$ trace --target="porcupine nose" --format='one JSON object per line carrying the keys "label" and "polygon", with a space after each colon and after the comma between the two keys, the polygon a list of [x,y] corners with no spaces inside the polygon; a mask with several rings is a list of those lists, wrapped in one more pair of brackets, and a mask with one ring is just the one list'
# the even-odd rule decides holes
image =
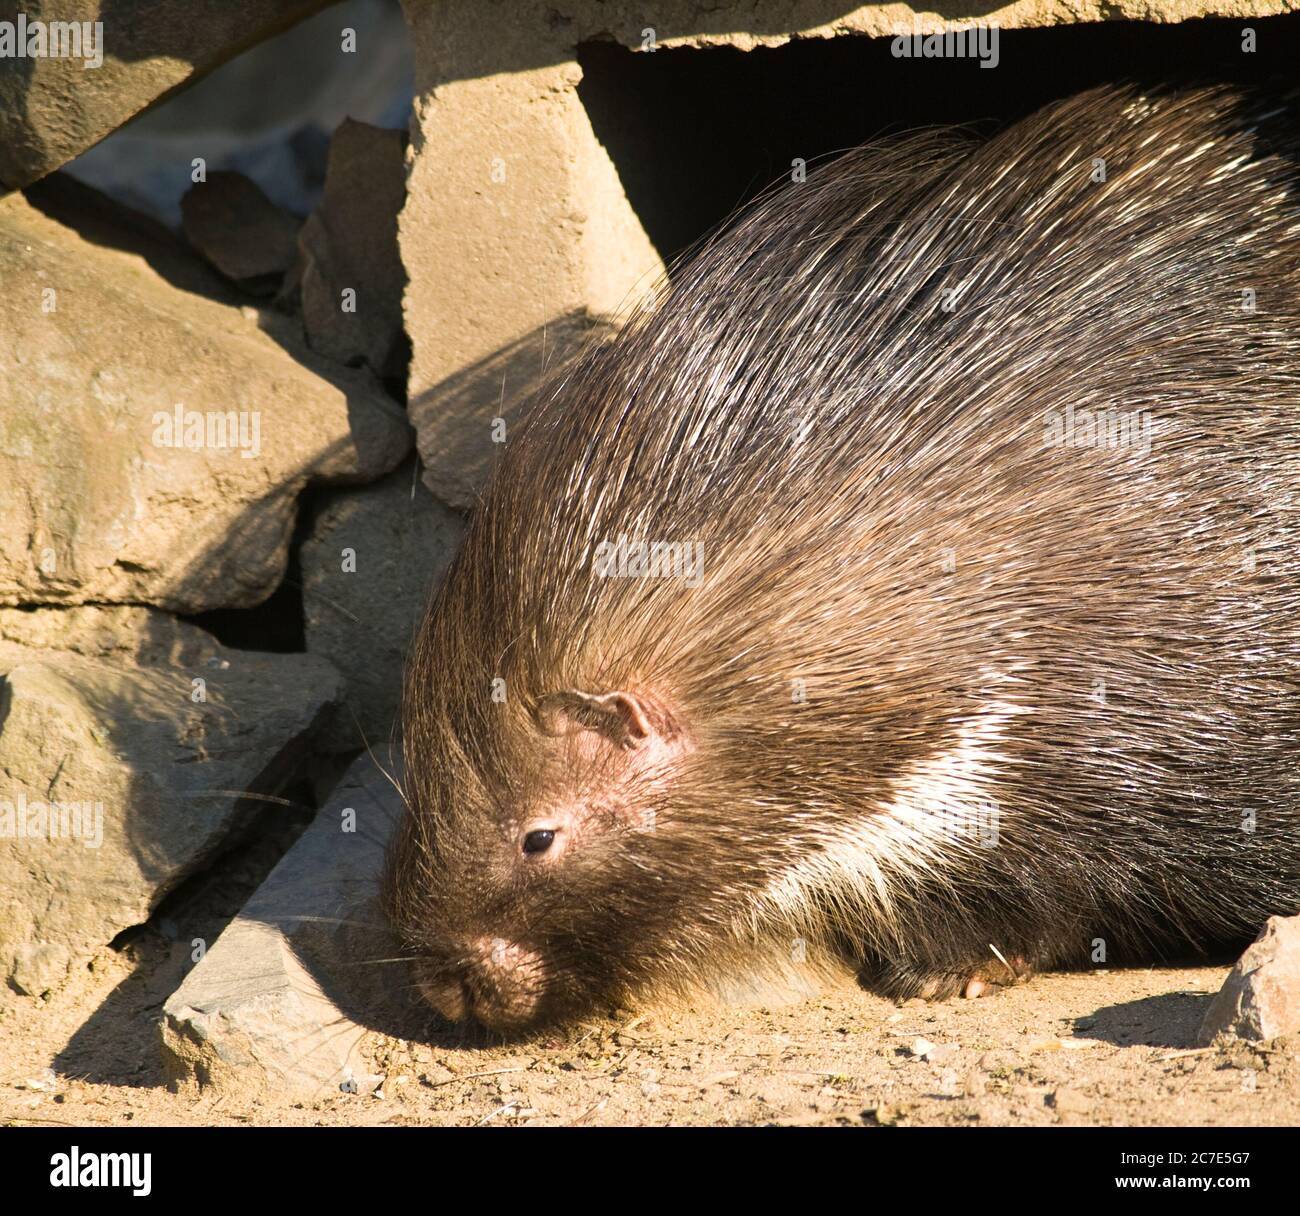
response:
{"label": "porcupine nose", "polygon": [[458,955],[459,965],[454,971],[420,978],[419,985],[425,1000],[444,1017],[457,1022],[473,1019],[492,1029],[507,1029],[527,1023],[535,1011],[542,993],[543,970],[540,956],[534,951],[501,938],[484,936],[474,939]]}
{"label": "porcupine nose", "polygon": [[435,977],[420,975],[417,980],[417,985],[423,1000],[440,1015],[451,1022],[461,1022],[469,1016],[468,1006],[461,983],[455,977]]}

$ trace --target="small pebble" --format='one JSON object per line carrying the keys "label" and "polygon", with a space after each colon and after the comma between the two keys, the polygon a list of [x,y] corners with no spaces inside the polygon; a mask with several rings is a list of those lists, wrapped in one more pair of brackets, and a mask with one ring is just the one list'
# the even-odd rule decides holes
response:
{"label": "small pebble", "polygon": [[1083,1094],[1078,1091],[1067,1088],[1059,1088],[1049,1095],[1046,1102],[1059,1113],[1068,1114],[1081,1114],[1090,1111],[1093,1103]]}

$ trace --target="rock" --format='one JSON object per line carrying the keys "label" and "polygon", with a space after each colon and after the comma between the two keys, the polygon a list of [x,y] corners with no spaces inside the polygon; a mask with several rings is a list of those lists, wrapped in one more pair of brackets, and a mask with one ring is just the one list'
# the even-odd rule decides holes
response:
{"label": "rock", "polygon": [[188,293],[196,293],[236,307],[245,302],[236,289],[189,249],[179,235],[151,216],[126,205],[66,173],[58,171],[23,192],[27,201],[45,216],[94,244],[122,250],[141,260],[172,286]]}
{"label": "rock", "polygon": [[[248,0],[238,5],[194,5],[187,0],[116,0],[110,7],[99,0],[28,0],[0,5],[0,22],[12,23],[15,40],[20,6],[25,20],[23,32],[29,35],[51,22],[90,22],[90,38],[81,44],[82,55],[22,57],[7,48],[0,56],[0,187],[22,188],[67,163],[165,94],[195,80],[225,60],[326,6],[329,0]],[[103,31],[95,37],[95,22]]]}
{"label": "rock", "polygon": [[[405,128],[409,121],[413,75],[412,50],[397,0],[339,0],[313,16],[239,54],[178,93],[165,98],[72,161],[65,170],[82,181],[152,215],[179,233],[181,222],[180,198],[194,183],[194,157],[202,156],[207,171],[232,170],[251,176],[275,203],[301,220],[320,200],[331,133],[347,115],[382,127]],[[354,38],[354,54],[343,43]]]}
{"label": "rock", "polygon": [[460,542],[465,527],[461,517],[436,500],[417,479],[414,461],[409,461],[382,481],[356,490],[332,492],[317,511],[309,534],[300,548],[307,650],[328,659],[348,680],[347,700],[327,735],[326,745],[341,751],[368,745],[386,750],[393,736],[407,646],[431,591],[442,576]]}
{"label": "rock", "polygon": [[1270,917],[1258,939],[1246,950],[1233,968],[1207,1011],[1200,1028],[1199,1044],[1210,1046],[1221,1033],[1247,1040],[1263,1041],[1300,1031],[1300,916],[1282,917]]}
{"label": "rock", "polygon": [[501,452],[527,408],[529,400],[543,382],[548,371],[588,343],[604,340],[615,331],[612,325],[581,313],[558,318],[460,373],[446,377],[435,390],[411,398],[409,406],[412,423],[416,428],[424,482],[440,499],[459,510],[468,510],[474,505]]}
{"label": "rock", "polygon": [[[325,661],[307,655],[275,655],[227,650],[200,629],[142,609],[45,609],[25,614],[33,621],[17,629],[11,611],[0,617],[0,860],[0,971],[16,989],[34,996],[57,986],[70,969],[125,929],[145,921],[161,899],[243,826],[257,805],[239,793],[275,794],[308,758],[312,740],[342,695],[341,679]],[[77,633],[79,653],[50,644]]]}
{"label": "rock", "polygon": [[253,295],[273,295],[295,259],[299,222],[272,202],[252,180],[237,172],[213,171],[203,183],[197,183],[181,198],[182,226],[187,242],[223,275]]}
{"label": "rock", "polygon": [[0,672],[32,657],[31,650],[45,650],[134,662],[145,665],[182,665],[199,667],[213,656],[214,639],[207,632],[172,616],[142,607],[89,605],[62,609],[29,610],[0,606]]}
{"label": "rock", "polygon": [[[300,263],[297,274],[303,320],[309,345],[324,356],[348,365],[366,364],[382,377],[404,381],[407,346],[402,319],[402,297],[406,279],[397,244],[397,218],[405,198],[404,131],[380,129],[348,118],[338,127],[331,140],[323,199],[302,228],[298,241]],[[352,293],[346,308],[345,292]]]}
{"label": "rock", "polygon": [[367,1026],[396,1028],[407,1015],[404,994],[410,982],[404,965],[370,961],[397,958],[398,951],[372,902],[388,834],[401,803],[391,783],[363,756],[347,772],[332,799],[164,1006],[160,1043],[169,1084],[174,1088],[203,1087],[250,1097],[268,1093],[311,1101],[341,1093],[364,1093],[375,1081],[355,1052]]}
{"label": "rock", "polygon": [[923,1037],[917,1037],[907,1049],[911,1056],[930,1064],[940,1064],[948,1062],[954,1058],[960,1051],[959,1045],[952,1043],[936,1044]]}
{"label": "rock", "polygon": [[13,195],[0,205],[0,433],[0,604],[144,602],[188,613],[258,604],[283,578],[299,491],[310,482],[364,483],[392,469],[410,447],[405,414],[365,376],[322,361],[272,317],[176,289],[155,266],[170,267],[169,253],[153,242],[137,253],[130,234],[119,233],[119,248],[84,238]]}
{"label": "rock", "polygon": [[[467,507],[490,470],[501,438],[492,421],[501,416],[508,428],[544,365],[553,367],[618,311],[637,284],[655,279],[663,265],[627,200],[608,152],[596,136],[577,89],[583,74],[576,61],[573,22],[529,1],[509,23],[486,23],[474,5],[407,5],[415,55],[418,101],[412,124],[413,153],[399,229],[402,257],[409,279],[403,307],[412,347],[408,399],[429,489],[453,507]],[[582,13],[582,25],[602,19],[593,11]]]}

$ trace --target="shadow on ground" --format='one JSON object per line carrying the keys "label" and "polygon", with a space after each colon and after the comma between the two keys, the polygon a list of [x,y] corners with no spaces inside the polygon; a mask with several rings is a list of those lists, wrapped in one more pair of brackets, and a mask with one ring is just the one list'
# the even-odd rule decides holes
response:
{"label": "shadow on ground", "polygon": [[1092,1015],[1074,1020],[1076,1036],[1125,1047],[1140,1045],[1171,1048],[1191,1048],[1197,1046],[1197,1032],[1214,994],[1176,991],[1100,1008]]}

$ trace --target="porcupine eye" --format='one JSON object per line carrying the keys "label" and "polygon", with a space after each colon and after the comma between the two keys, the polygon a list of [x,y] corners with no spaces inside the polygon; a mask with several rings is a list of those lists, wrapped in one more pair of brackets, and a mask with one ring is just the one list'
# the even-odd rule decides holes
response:
{"label": "porcupine eye", "polygon": [[555,832],[551,830],[536,830],[528,833],[524,838],[523,849],[526,854],[542,853],[549,849],[555,838]]}

